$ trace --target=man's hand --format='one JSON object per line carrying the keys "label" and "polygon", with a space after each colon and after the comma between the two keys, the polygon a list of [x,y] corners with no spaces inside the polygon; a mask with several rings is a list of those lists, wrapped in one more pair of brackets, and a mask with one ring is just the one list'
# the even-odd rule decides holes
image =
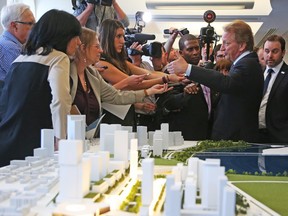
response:
{"label": "man's hand", "polygon": [[186,87],[185,85],[184,92],[187,94],[197,94],[199,90],[199,86],[198,88],[197,85],[195,83],[192,83],[188,84]]}
{"label": "man's hand", "polygon": [[188,65],[188,64],[185,60],[179,53],[178,51],[176,54],[178,59],[174,61],[169,63],[167,68],[169,72],[170,73],[179,75],[183,74],[182,75],[186,72]]}

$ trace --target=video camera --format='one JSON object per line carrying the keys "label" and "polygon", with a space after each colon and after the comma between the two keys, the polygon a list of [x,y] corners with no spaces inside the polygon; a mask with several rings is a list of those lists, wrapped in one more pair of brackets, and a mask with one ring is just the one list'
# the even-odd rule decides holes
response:
{"label": "video camera", "polygon": [[87,3],[91,3],[96,5],[109,6],[109,8],[112,4],[112,1],[114,0],[86,0]]}
{"label": "video camera", "polygon": [[125,31],[125,45],[128,49],[134,42],[137,42],[142,45],[143,44],[147,43],[147,40],[153,40],[155,39],[155,35],[149,34],[144,34],[139,32],[142,32],[134,28],[126,28]]}
{"label": "video camera", "polygon": [[[207,55],[207,59],[209,59],[209,55],[210,45],[213,41],[217,42],[219,39],[218,35],[215,33],[214,28],[209,24],[216,20],[216,15],[214,11],[210,10],[208,10],[203,14],[204,21],[208,23],[207,27],[202,27],[200,30],[200,34],[199,36],[201,48],[202,50],[202,46],[206,44]],[[216,42],[215,45],[216,47]]]}
{"label": "video camera", "polygon": [[130,56],[137,55],[143,55],[152,57],[159,58],[162,56],[162,49],[163,45],[159,42],[153,42],[149,44],[144,44],[141,51],[134,49],[132,49],[128,48],[128,55],[132,55]]}

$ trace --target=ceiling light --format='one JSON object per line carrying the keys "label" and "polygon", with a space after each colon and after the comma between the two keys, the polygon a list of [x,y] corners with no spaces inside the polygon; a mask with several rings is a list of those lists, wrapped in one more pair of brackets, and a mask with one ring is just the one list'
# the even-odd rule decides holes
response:
{"label": "ceiling light", "polygon": [[187,6],[172,6],[174,7],[166,6],[156,6],[152,9],[159,10],[211,10],[209,9],[213,8],[213,10],[241,10],[245,9],[245,6],[243,5],[219,6],[212,6],[214,7],[208,6],[203,6],[197,5],[199,6],[193,6],[189,5]]}
{"label": "ceiling light", "polygon": [[243,1],[237,0],[217,0],[219,1],[213,0],[215,1],[209,0],[181,0],[177,1],[161,0],[146,0],[146,5],[148,9],[161,9],[166,10],[170,8],[171,9],[194,10],[205,9],[209,10],[213,9],[213,10],[217,9],[221,10],[234,9],[252,9],[254,6],[254,0],[241,0]]}
{"label": "ceiling light", "polygon": [[150,12],[144,12],[143,17],[143,19],[146,23],[151,21],[152,20],[152,16]]}

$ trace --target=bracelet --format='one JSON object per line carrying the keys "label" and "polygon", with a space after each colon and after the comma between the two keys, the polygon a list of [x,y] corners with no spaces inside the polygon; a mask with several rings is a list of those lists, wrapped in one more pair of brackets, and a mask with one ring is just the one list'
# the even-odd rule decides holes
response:
{"label": "bracelet", "polygon": [[167,83],[168,82],[166,76],[163,76],[162,79],[163,83]]}
{"label": "bracelet", "polygon": [[169,75],[166,75],[167,82],[170,82]]}
{"label": "bracelet", "polygon": [[145,88],[144,91],[145,96],[149,96],[147,90]]}

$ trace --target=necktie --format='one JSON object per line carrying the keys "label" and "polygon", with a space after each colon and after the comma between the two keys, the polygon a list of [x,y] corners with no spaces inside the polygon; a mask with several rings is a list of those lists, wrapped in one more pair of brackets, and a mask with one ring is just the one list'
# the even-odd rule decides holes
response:
{"label": "necktie", "polygon": [[272,73],[274,73],[273,69],[269,68],[271,69],[268,69],[267,73],[268,71],[268,73],[264,82],[263,95],[264,96],[266,92],[272,75]]}
{"label": "necktie", "polygon": [[203,85],[201,85],[205,99],[207,103],[208,108],[208,112],[210,116],[211,108],[211,103],[210,92],[210,88]]}

